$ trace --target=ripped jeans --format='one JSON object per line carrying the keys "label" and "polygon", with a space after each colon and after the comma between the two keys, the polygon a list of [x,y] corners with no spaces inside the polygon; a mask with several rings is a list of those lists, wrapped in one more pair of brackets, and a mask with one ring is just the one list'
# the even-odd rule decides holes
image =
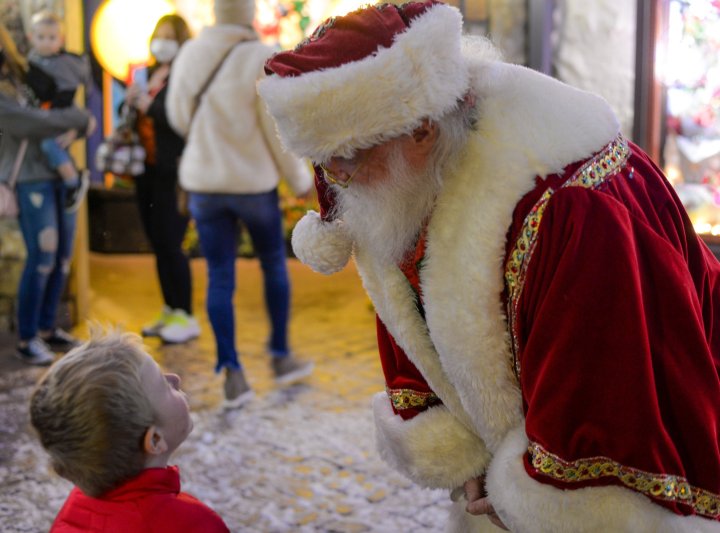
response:
{"label": "ripped jeans", "polygon": [[26,341],[36,336],[39,330],[51,330],[54,326],[57,310],[69,271],[76,223],[76,213],[65,213],[65,187],[60,179],[17,184],[17,197],[20,211],[19,218],[20,226],[27,250],[27,257],[18,291],[18,326],[20,340]]}

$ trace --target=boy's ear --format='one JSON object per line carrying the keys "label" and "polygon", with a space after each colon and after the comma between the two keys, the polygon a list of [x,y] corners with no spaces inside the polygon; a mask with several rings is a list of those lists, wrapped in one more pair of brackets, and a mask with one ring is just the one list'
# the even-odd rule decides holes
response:
{"label": "boy's ear", "polygon": [[143,439],[143,449],[146,454],[152,456],[161,455],[167,451],[168,447],[167,443],[162,433],[154,424],[147,429]]}

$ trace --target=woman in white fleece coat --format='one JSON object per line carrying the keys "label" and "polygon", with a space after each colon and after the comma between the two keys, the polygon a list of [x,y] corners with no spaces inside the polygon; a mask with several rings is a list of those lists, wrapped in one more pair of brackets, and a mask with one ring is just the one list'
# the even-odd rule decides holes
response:
{"label": "woman in white fleece coat", "polygon": [[276,136],[274,126],[256,92],[256,81],[262,74],[264,62],[275,50],[259,42],[251,25],[254,15],[254,2],[246,0],[218,0],[215,6],[216,26],[204,28],[197,38],[185,44],[174,62],[166,103],[169,122],[187,141],[179,170],[180,183],[190,194],[189,210],[196,222],[202,249],[208,263],[209,277],[207,308],[217,343],[217,371],[225,370],[225,398],[233,405],[241,405],[253,396],[245,379],[234,342],[234,316],[232,301],[235,283],[235,254],[240,220],[247,226],[263,269],[266,301],[272,329],[268,345],[276,378],[279,383],[287,383],[311,373],[312,365],[298,361],[290,354],[287,338],[287,324],[289,316],[289,282],[286,267],[285,247],[277,189],[281,177],[285,178],[296,195],[307,195],[313,184],[309,166],[283,150]]}

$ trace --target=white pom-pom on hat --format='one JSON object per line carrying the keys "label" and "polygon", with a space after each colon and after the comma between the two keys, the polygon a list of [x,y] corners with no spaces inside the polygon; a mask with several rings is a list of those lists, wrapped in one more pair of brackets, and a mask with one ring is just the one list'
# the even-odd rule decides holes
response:
{"label": "white pom-pom on hat", "polygon": [[297,224],[294,228],[291,241],[294,253],[298,259],[316,272],[328,275],[342,270],[348,262],[352,254],[353,241],[340,220],[323,221],[317,211],[309,211]]}

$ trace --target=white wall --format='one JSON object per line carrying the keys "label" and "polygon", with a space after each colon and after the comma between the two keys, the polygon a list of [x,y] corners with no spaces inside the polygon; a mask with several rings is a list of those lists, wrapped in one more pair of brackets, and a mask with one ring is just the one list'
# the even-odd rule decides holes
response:
{"label": "white wall", "polygon": [[[555,31],[551,38],[554,47],[553,68],[557,78],[569,84],[601,95],[610,103],[620,119],[622,130],[628,136],[632,133],[634,100],[636,17],[636,2],[632,0],[555,0],[555,11],[553,17]],[[506,61],[526,65],[527,13],[527,0],[489,0],[490,28],[490,37],[503,52]]]}
{"label": "white wall", "polygon": [[610,103],[620,119],[623,132],[629,136],[632,132],[634,99],[636,18],[636,2],[629,0],[566,0],[557,2],[556,27],[558,31],[553,66],[559,79],[569,84],[601,95]]}
{"label": "white wall", "polygon": [[504,59],[509,63],[526,64],[526,32],[527,10],[526,6],[527,0],[488,0],[490,20],[489,35],[493,42],[502,50]]}

